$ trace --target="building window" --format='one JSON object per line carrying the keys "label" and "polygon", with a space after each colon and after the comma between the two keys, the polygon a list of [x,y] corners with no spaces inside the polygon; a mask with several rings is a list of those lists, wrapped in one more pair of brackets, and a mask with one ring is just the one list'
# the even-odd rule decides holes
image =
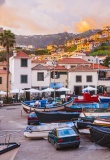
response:
{"label": "building window", "polygon": [[37,81],[44,81],[44,72],[38,72],[37,75]]}
{"label": "building window", "polygon": [[28,76],[26,75],[21,75],[21,83],[27,83],[28,81]]}
{"label": "building window", "polygon": [[92,82],[92,76],[86,76],[86,82]]}
{"label": "building window", "polygon": [[76,76],[76,82],[82,82],[82,76]]}
{"label": "building window", "polygon": [[21,59],[21,67],[27,67],[27,59]]}
{"label": "building window", "polygon": [[2,77],[0,77],[0,84],[2,84]]}

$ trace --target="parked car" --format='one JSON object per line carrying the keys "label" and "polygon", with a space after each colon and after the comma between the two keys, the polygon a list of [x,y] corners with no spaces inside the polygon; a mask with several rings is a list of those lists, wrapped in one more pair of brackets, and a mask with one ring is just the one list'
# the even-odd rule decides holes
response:
{"label": "parked car", "polygon": [[28,125],[32,124],[35,125],[39,125],[39,121],[37,115],[36,116],[35,112],[31,112],[28,116]]}
{"label": "parked car", "polygon": [[76,129],[74,128],[67,127],[65,128],[57,128],[53,129],[50,133],[49,131],[48,137],[48,141],[53,144],[56,149],[57,151],[57,149],[61,149],[67,147],[73,147],[78,148],[80,144],[80,139],[79,134],[78,134]]}

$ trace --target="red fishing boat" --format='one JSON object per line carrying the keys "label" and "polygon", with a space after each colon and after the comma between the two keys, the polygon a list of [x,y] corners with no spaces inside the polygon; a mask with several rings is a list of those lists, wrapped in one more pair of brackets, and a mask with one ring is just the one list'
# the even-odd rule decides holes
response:
{"label": "red fishing boat", "polygon": [[84,92],[86,93],[82,93],[82,96],[78,96],[77,98],[74,98],[74,103],[86,103],[99,102],[99,96],[97,95],[90,95],[90,93],[88,92]]}

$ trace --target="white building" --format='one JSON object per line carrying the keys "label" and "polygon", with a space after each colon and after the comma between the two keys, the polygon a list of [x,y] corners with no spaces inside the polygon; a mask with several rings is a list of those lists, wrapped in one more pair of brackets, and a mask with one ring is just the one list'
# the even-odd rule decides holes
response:
{"label": "white building", "polygon": [[32,88],[36,88],[41,89],[49,87],[50,83],[50,69],[40,64],[37,64],[36,66],[32,68],[32,78],[31,76],[32,80]]}
{"label": "white building", "polygon": [[100,63],[98,64],[102,63],[103,63],[103,62],[106,57],[107,56],[83,56],[82,58],[90,63],[94,64],[92,63],[96,64],[94,63]]}
{"label": "white building", "polygon": [[31,88],[31,60],[27,54],[21,51],[17,53],[16,52],[15,50],[12,57],[10,57],[9,62],[10,65],[9,70],[12,76],[11,77],[11,89],[18,89]]}
{"label": "white building", "polygon": [[91,86],[97,88],[98,80],[98,76],[97,71],[92,69],[88,66],[86,66],[80,65],[80,66],[69,69],[68,76],[68,87],[71,91],[73,94],[73,92],[77,95],[82,93],[82,89],[88,86]]}
{"label": "white building", "polygon": [[89,62],[84,60],[85,59],[79,58],[64,58],[60,60],[59,59],[58,64],[61,66],[63,66],[68,69],[71,68],[73,68],[80,65],[89,66],[90,66],[90,63]]}

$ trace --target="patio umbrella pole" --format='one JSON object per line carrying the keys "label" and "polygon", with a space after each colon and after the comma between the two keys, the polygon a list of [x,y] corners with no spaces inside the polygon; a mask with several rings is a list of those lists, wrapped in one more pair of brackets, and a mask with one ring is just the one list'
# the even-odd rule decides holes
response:
{"label": "patio umbrella pole", "polygon": [[56,79],[55,72],[55,68],[57,64],[57,59],[56,61],[54,56],[54,60],[52,62],[54,69],[54,102],[56,97],[55,96],[55,77]]}
{"label": "patio umbrella pole", "polygon": [[55,61],[54,64],[54,102],[56,97],[55,96]]}

